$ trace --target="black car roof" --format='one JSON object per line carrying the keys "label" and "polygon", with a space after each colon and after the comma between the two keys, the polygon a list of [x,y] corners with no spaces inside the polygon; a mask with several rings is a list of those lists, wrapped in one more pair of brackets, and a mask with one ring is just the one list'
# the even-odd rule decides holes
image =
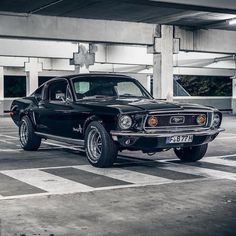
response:
{"label": "black car roof", "polygon": [[107,77],[112,78],[110,77],[123,78],[135,79],[131,77],[126,75],[121,74],[107,73],[84,73],[82,74],[75,74],[66,76],[58,77],[59,78],[64,78],[71,79],[81,77]]}
{"label": "black car roof", "polygon": [[101,77],[106,78],[104,77],[111,78],[111,77],[118,78],[124,78],[132,80],[136,80],[135,79],[129,76],[121,74],[107,73],[82,73],[80,74],[75,74],[64,76],[55,77],[47,81],[40,86],[41,87],[49,83],[58,79],[65,79],[69,80],[82,77],[88,78],[89,77]]}

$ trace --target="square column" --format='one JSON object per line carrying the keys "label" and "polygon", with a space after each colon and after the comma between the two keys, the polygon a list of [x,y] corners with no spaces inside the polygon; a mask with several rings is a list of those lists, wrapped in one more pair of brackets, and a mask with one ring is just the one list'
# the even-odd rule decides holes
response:
{"label": "square column", "polygon": [[95,48],[92,44],[80,43],[78,48],[78,52],[75,52],[73,55],[73,59],[70,60],[70,64],[73,65],[75,65],[75,73],[79,74],[80,73],[89,73],[89,67],[90,65],[94,65],[95,61],[95,54],[96,46]]}
{"label": "square column", "polygon": [[26,94],[27,96],[34,92],[38,87],[38,73],[42,71],[42,63],[39,63],[37,58],[29,58],[29,60],[26,64],[25,62],[25,72],[27,73],[26,76]]}
{"label": "square column", "polygon": [[0,67],[0,116],[4,114],[4,68],[2,67]]}
{"label": "square column", "polygon": [[236,114],[236,79],[232,79],[232,111],[235,116]]}
{"label": "square column", "polygon": [[0,101],[4,99],[4,71],[3,67],[0,67]]}
{"label": "square column", "polygon": [[153,95],[155,98],[162,99],[173,100],[173,55],[175,52],[174,46],[177,45],[174,40],[173,26],[161,25],[158,29],[158,34],[156,38],[154,38],[154,42],[153,63]]}

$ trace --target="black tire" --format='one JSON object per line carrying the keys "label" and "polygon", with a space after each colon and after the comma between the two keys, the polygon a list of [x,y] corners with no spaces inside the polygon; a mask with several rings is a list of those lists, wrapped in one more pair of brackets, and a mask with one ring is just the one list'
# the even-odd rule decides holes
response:
{"label": "black tire", "polygon": [[208,144],[203,144],[203,145],[188,147],[179,148],[175,148],[174,151],[176,155],[181,161],[188,162],[195,162],[203,158],[206,153],[208,146]]}
{"label": "black tire", "polygon": [[20,143],[22,148],[27,151],[37,151],[41,144],[41,138],[34,133],[34,129],[29,117],[25,116],[21,119],[21,121],[19,127],[19,131]]}
{"label": "black tire", "polygon": [[90,123],[86,129],[85,134],[85,147],[87,158],[91,165],[101,168],[107,167],[111,167],[116,159],[118,151],[118,147],[117,146],[101,123],[97,121],[94,121]]}

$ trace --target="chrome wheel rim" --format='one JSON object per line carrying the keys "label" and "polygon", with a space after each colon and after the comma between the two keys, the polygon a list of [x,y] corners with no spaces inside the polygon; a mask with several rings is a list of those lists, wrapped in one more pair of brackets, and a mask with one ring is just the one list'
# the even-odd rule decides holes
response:
{"label": "chrome wheel rim", "polygon": [[23,120],[21,125],[20,128],[20,141],[23,147],[24,146],[27,144],[28,140],[28,128],[27,123]]}
{"label": "chrome wheel rim", "polygon": [[102,144],[102,139],[99,131],[95,127],[89,132],[88,136],[87,147],[88,157],[91,162],[96,163],[97,163],[100,158],[102,153],[102,149],[103,145]]}

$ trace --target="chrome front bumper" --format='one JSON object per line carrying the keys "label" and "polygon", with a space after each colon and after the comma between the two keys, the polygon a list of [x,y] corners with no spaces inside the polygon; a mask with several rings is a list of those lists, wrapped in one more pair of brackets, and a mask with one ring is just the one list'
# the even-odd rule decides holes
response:
{"label": "chrome front bumper", "polygon": [[120,136],[135,137],[147,137],[152,138],[157,137],[167,137],[183,135],[187,135],[204,136],[212,136],[218,134],[226,129],[220,128],[216,129],[198,130],[187,131],[183,131],[173,132],[175,131],[169,132],[140,132],[122,131],[110,131],[111,136],[112,134],[113,139],[116,139],[114,138]]}

